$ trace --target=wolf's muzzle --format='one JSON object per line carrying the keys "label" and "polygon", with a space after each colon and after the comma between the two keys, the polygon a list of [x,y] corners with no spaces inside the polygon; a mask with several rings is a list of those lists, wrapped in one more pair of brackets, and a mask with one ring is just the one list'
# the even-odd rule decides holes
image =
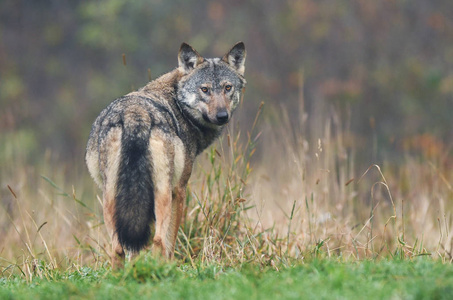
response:
{"label": "wolf's muzzle", "polygon": [[222,125],[227,123],[229,119],[229,115],[227,111],[221,111],[217,113],[216,118],[217,121],[219,125]]}

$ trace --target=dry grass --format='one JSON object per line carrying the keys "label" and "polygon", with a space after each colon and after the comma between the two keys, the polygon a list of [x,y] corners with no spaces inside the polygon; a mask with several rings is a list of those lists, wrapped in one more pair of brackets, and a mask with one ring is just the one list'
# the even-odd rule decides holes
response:
{"label": "dry grass", "polygon": [[[328,116],[324,116],[316,131],[306,132],[303,122],[301,128],[293,128],[285,114],[281,118],[283,125],[278,131],[273,128],[264,128],[263,136],[268,138],[259,145],[263,150],[263,162],[258,164],[253,183],[252,197],[257,208],[255,216],[265,228],[274,225],[273,233],[285,238],[286,247],[284,251],[292,257],[322,250],[328,257],[337,256],[350,259],[393,257],[409,258],[421,255],[430,255],[446,260],[452,260],[451,212],[453,191],[451,185],[453,172],[448,168],[448,155],[442,152],[443,157],[406,156],[404,160],[397,164],[385,163],[381,166],[371,163],[367,169],[356,166],[355,139],[335,112]],[[305,120],[302,112],[299,119]]]}
{"label": "dry grass", "polygon": [[[448,167],[446,156],[421,160],[409,156],[397,165],[385,164],[357,170],[354,139],[337,114],[317,117],[317,130],[309,132],[305,123],[306,117],[302,108],[299,117],[301,124],[295,130],[286,114],[279,115],[279,126],[271,125],[267,119],[259,124],[255,121],[250,131],[239,131],[232,124],[220,142],[203,154],[199,159],[191,179],[184,222],[179,234],[176,252],[179,260],[193,264],[215,262],[232,265],[250,262],[275,266],[315,257],[332,257],[350,260],[374,259],[385,257],[409,258],[421,255],[431,255],[445,261],[452,260],[452,191],[453,172]],[[95,268],[109,264],[105,249],[109,243],[102,221],[99,193],[84,167],[82,160],[68,166],[55,165],[47,152],[39,163],[32,165],[27,163],[27,153],[19,147],[21,140],[5,139],[12,151],[3,150],[1,160],[4,165],[0,172],[1,192],[0,227],[2,231],[0,254],[0,269],[4,276],[17,272],[30,280],[35,276],[50,276],[45,270],[56,268],[65,269],[89,265]]]}

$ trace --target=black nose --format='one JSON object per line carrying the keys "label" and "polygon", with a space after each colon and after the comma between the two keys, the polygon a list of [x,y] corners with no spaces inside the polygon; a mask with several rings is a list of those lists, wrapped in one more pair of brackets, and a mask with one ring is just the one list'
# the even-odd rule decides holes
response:
{"label": "black nose", "polygon": [[227,111],[221,111],[217,113],[216,118],[218,123],[221,124],[225,124],[228,120],[229,116]]}

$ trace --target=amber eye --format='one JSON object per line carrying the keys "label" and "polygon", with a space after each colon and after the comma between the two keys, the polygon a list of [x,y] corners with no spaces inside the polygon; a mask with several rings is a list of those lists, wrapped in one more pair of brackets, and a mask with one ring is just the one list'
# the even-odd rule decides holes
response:
{"label": "amber eye", "polygon": [[226,85],[225,87],[225,91],[229,92],[232,88],[232,86],[230,85]]}
{"label": "amber eye", "polygon": [[206,87],[201,87],[201,91],[204,93],[208,93],[209,89]]}

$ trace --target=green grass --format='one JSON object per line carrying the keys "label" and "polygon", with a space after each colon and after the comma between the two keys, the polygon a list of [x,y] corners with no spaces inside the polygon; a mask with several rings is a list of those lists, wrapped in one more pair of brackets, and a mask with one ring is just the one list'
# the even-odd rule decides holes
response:
{"label": "green grass", "polygon": [[292,266],[271,266],[245,265],[234,267],[225,267],[213,264],[192,266],[163,263],[145,258],[119,272],[112,272],[108,269],[94,270],[86,266],[76,271],[68,272],[55,271],[49,273],[41,279],[36,279],[29,283],[21,277],[0,278],[0,299],[63,299],[72,298],[95,299],[262,299],[453,299],[453,269],[450,264],[445,264],[426,258],[419,258],[415,260],[395,260],[343,262],[325,259],[303,263],[299,262]]}

